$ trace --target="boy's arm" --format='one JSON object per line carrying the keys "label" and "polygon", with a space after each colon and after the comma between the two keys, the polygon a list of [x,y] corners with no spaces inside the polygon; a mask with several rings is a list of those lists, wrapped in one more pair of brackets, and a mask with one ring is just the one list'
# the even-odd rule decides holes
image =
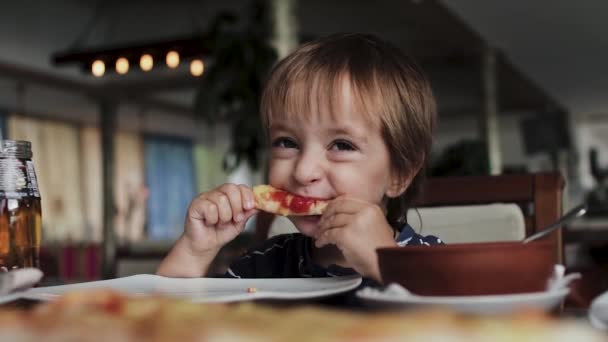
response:
{"label": "boy's arm", "polygon": [[189,278],[202,277],[206,275],[210,265],[218,253],[219,249],[210,250],[201,254],[192,253],[183,235],[176,243],[165,258],[161,262],[155,274],[168,277]]}
{"label": "boy's arm", "polygon": [[198,277],[205,276],[213,260],[221,248],[242,232],[248,219],[258,212],[255,208],[254,196],[250,188],[244,185],[237,185],[227,183],[207,192],[201,194],[192,201],[187,212],[184,227],[184,233],[178,240],[167,256],[163,259],[156,272],[159,275],[171,277]]}

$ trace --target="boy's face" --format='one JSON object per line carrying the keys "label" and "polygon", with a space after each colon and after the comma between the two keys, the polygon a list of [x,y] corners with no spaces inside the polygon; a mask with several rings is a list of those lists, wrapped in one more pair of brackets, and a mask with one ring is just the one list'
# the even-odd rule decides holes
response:
{"label": "boy's face", "polygon": [[[337,107],[339,112],[330,113],[323,109],[321,113],[297,113],[291,121],[278,118],[274,120],[270,129],[270,141],[271,145],[269,179],[271,185],[299,195],[325,199],[332,199],[340,195],[345,195],[380,205],[391,183],[391,166],[388,149],[381,135],[379,125],[370,123],[364,115],[358,114],[352,100],[350,89],[347,83],[342,89],[342,97]],[[319,216],[289,217],[300,232],[312,237],[318,228]],[[318,108],[314,102],[310,108]]]}

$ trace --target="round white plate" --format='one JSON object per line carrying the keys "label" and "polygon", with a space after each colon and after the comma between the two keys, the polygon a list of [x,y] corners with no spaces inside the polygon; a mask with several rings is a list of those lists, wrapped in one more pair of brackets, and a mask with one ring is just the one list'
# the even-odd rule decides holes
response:
{"label": "round white plate", "polygon": [[595,298],[591,303],[588,315],[590,321],[593,326],[598,329],[604,330],[608,330],[608,291],[607,291]]}
{"label": "round white plate", "polygon": [[133,295],[142,295],[159,294],[186,299],[196,302],[229,302],[260,299],[297,300],[330,296],[354,289],[363,281],[359,276],[336,277],[330,278],[289,278],[255,279],[196,278],[170,278],[154,275],[142,274],[132,276],[107,280],[57,286],[33,288],[22,294],[22,298],[41,300],[52,300],[67,292],[107,288]]}
{"label": "round white plate", "polygon": [[566,288],[544,292],[502,295],[472,296],[432,296],[398,295],[394,293],[388,293],[373,289],[366,288],[357,292],[357,296],[367,304],[375,307],[396,308],[446,307],[452,310],[464,313],[485,314],[496,314],[507,313],[529,309],[549,311],[559,306],[564,299],[569,294],[570,290]]}
{"label": "round white plate", "polygon": [[18,293],[13,293],[5,295],[0,296],[0,304],[2,304],[14,301],[20,298],[23,292],[16,292]]}

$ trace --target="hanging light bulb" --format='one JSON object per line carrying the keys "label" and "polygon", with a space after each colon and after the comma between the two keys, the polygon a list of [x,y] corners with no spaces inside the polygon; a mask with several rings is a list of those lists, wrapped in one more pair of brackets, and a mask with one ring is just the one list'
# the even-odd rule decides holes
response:
{"label": "hanging light bulb", "polygon": [[150,71],[153,67],[153,57],[149,54],[145,54],[141,56],[140,61],[140,68],[144,71]]}
{"label": "hanging light bulb", "polygon": [[169,51],[166,56],[166,62],[167,66],[171,68],[175,68],[179,66],[180,60],[179,52],[171,50],[173,51]]}
{"label": "hanging light bulb", "polygon": [[116,68],[117,73],[122,75],[127,73],[129,69],[129,63],[128,59],[124,57],[121,57],[116,60],[115,70]]}
{"label": "hanging light bulb", "polygon": [[190,65],[190,72],[193,76],[198,77],[202,75],[204,71],[204,65],[202,60],[198,59],[193,59]]}
{"label": "hanging light bulb", "polygon": [[97,77],[100,77],[104,75],[105,71],[105,63],[101,60],[96,60],[92,63],[91,70],[93,75]]}

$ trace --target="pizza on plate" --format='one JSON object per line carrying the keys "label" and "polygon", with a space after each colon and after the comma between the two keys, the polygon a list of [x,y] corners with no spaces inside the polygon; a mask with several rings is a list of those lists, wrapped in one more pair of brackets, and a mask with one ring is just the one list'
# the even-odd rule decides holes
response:
{"label": "pizza on plate", "polygon": [[328,201],[326,200],[296,195],[280,189],[275,188],[269,185],[258,185],[253,187],[254,197],[255,195],[256,208],[263,211],[283,216],[304,215],[321,215],[328,205]]}
{"label": "pizza on plate", "polygon": [[485,341],[584,341],[588,342],[605,341],[605,336],[584,322],[575,320],[557,319],[535,313],[524,313],[506,316],[465,316],[446,311],[367,312],[363,313],[330,310],[318,307],[302,306],[291,308],[266,306],[254,303],[234,304],[199,304],[158,296],[145,296],[131,297],[107,290],[97,290],[64,295],[53,302],[42,304],[30,311],[0,309],[0,340],[17,342],[34,341],[109,341],[113,342],[216,341],[434,341],[468,342]]}

